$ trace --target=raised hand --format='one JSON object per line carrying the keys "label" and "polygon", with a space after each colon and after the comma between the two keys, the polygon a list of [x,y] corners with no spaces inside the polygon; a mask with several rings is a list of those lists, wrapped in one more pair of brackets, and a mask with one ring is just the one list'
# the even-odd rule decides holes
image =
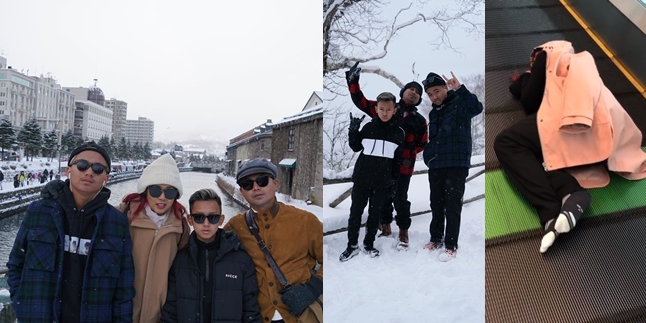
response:
{"label": "raised hand", "polygon": [[350,113],[350,122],[349,131],[351,132],[355,132],[359,131],[360,126],[365,117],[365,115],[364,114],[361,118],[355,117],[353,117],[351,111]]}
{"label": "raised hand", "polygon": [[461,86],[461,84],[457,78],[451,70],[451,72],[452,78],[448,78],[444,75],[442,75],[442,76],[446,82],[448,87],[453,90],[458,90]]}
{"label": "raised hand", "polygon": [[357,61],[349,70],[345,72],[346,76],[346,79],[349,85],[350,84],[358,83],[360,75],[361,69],[362,68],[358,67],[359,62]]}

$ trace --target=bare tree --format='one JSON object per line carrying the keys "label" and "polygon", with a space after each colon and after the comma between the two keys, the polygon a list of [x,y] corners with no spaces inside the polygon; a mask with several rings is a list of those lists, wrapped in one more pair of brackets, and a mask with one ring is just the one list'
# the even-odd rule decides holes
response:
{"label": "bare tree", "polygon": [[[383,0],[323,0],[323,64],[324,88],[331,92],[340,94],[338,89],[345,86],[342,72],[358,61],[362,63],[362,72],[377,74],[393,82],[399,87],[405,85],[394,74],[378,66],[371,66],[364,63],[373,62],[386,57],[392,40],[403,30],[415,24],[425,23],[434,27],[426,36],[433,49],[448,48],[456,51],[451,42],[449,33],[454,28],[462,28],[476,38],[484,34],[484,20],[475,18],[482,14],[484,0],[455,0],[442,7],[429,4],[432,0],[415,0],[407,6],[402,6],[393,17],[385,17],[382,11],[390,2]],[[414,17],[405,21],[399,21],[402,14],[411,10],[414,2],[419,11]],[[413,75],[416,75],[413,62]]]}
{"label": "bare tree", "polygon": [[353,160],[356,154],[349,146],[348,141],[348,129],[350,121],[349,118],[349,111],[342,106],[337,108],[329,108],[324,111],[324,125],[323,132],[325,137],[324,144],[324,168],[332,170],[336,172],[340,172],[350,167]]}
{"label": "bare tree", "polygon": [[[471,132],[473,140],[472,153],[474,155],[479,155],[484,153],[485,145],[485,124],[484,111],[472,119],[472,127]],[[465,77],[463,82],[471,92],[476,95],[481,103],[485,106],[485,78],[483,74],[476,74]]]}

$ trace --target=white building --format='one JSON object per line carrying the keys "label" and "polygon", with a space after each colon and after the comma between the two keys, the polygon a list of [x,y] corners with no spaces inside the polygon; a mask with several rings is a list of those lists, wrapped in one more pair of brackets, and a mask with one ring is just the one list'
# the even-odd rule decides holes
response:
{"label": "white building", "polygon": [[138,120],[127,120],[126,133],[126,140],[129,140],[131,144],[138,142],[142,145],[148,143],[150,147],[152,147],[154,136],[154,121],[143,117],[139,117]]}
{"label": "white building", "polygon": [[112,138],[118,143],[122,138],[126,137],[127,117],[127,102],[113,98],[105,101],[105,106],[113,110],[112,133]]}
{"label": "white building", "polygon": [[7,61],[4,57],[0,57],[0,118],[8,119],[17,130],[34,117],[44,133],[54,130],[61,134],[73,128],[74,106],[74,94],[62,89],[55,79],[49,76],[43,77],[30,76],[7,65]]}
{"label": "white building", "polygon": [[81,87],[73,88],[64,88],[76,95],[74,122],[74,135],[85,140],[93,140],[97,142],[104,136],[111,138],[112,134],[112,127],[113,113],[112,109],[104,107],[105,99],[102,90],[95,85],[88,88]]}

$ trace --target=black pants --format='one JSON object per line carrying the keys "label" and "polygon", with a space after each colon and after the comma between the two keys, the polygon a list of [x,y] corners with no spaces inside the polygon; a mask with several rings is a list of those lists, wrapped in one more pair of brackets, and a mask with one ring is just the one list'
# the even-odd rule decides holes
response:
{"label": "black pants", "polygon": [[369,202],[368,217],[366,225],[366,235],[364,239],[364,245],[372,248],[378,228],[379,218],[383,208],[387,202],[390,189],[386,187],[380,188],[374,188],[369,185],[354,183],[351,197],[352,201],[348,223],[348,246],[353,246],[358,244],[358,240],[363,212]]}
{"label": "black pants", "polygon": [[390,224],[393,220],[393,202],[394,204],[394,209],[397,212],[396,221],[397,226],[401,229],[409,229],[411,225],[410,210],[411,203],[409,202],[407,193],[410,185],[411,176],[400,174],[394,189],[395,193],[393,198],[389,198],[382,210],[380,222],[383,224]]}
{"label": "black pants", "polygon": [[557,217],[560,212],[563,198],[570,193],[584,190],[572,175],[563,170],[546,171],[543,165],[543,158],[535,113],[502,131],[496,138],[494,142],[494,149],[501,166],[510,182],[514,185],[531,205],[537,209],[540,220],[543,225],[553,218]]}
{"label": "black pants", "polygon": [[470,168],[464,167],[456,167],[454,168],[449,168],[429,169],[428,173],[430,188],[430,203],[432,214],[432,218],[429,229],[431,236],[431,241],[438,243],[444,240],[445,248],[455,250],[458,248],[458,240],[460,225],[462,206],[462,201],[465,189],[465,182]]}

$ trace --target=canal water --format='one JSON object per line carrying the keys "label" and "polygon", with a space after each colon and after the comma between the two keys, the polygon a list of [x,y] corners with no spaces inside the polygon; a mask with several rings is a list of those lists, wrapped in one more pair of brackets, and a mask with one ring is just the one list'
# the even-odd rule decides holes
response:
{"label": "canal water", "polygon": [[[212,188],[219,194],[222,200],[222,213],[229,218],[236,214],[244,212],[244,208],[229,198],[227,194],[220,190],[215,181],[216,174],[192,172],[181,172],[180,176],[183,186],[183,195],[179,201],[188,209],[188,201],[191,194],[200,189],[205,188]],[[6,268],[6,264],[18,230],[22,220],[23,214],[17,215],[0,220],[0,269]],[[112,193],[109,202],[115,206],[119,204],[124,196],[136,191],[137,187],[137,180],[132,180],[113,184],[108,186]]]}

